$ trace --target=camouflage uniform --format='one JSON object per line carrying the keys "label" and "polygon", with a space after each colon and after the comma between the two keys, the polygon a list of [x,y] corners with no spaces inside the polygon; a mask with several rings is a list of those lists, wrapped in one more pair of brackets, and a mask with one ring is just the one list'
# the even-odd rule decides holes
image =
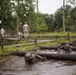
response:
{"label": "camouflage uniform", "polygon": [[23,35],[26,40],[29,34],[29,26],[25,23],[23,26]]}
{"label": "camouflage uniform", "polygon": [[39,60],[43,60],[45,58],[37,54],[30,53],[26,53],[24,57],[25,57],[25,61],[29,63],[29,64],[34,63],[35,63]]}

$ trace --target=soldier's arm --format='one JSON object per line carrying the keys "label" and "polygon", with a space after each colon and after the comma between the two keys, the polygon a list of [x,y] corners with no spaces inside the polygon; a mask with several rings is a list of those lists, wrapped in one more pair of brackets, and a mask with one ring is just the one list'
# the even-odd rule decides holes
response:
{"label": "soldier's arm", "polygon": [[36,58],[43,59],[43,57],[37,54],[36,55],[35,54]]}

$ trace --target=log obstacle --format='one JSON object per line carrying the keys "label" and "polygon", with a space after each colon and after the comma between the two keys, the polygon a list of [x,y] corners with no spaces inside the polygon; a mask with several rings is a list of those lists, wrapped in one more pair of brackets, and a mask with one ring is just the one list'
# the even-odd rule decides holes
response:
{"label": "log obstacle", "polygon": [[[39,48],[42,50],[47,50],[45,49],[54,50],[58,49],[59,46],[40,46]],[[72,51],[76,51],[76,47],[74,46],[70,46],[70,48]],[[63,49],[61,46],[60,49]]]}
{"label": "log obstacle", "polygon": [[70,46],[70,47],[72,51],[76,51],[76,46]]}
{"label": "log obstacle", "polygon": [[[31,53],[35,53],[43,57],[46,57],[48,59],[52,59],[65,60],[71,60],[76,61],[76,54],[61,54],[55,53],[57,54],[49,53],[43,53],[33,52],[29,52]],[[23,52],[17,51],[12,53],[14,54],[13,55],[19,56],[23,56],[28,52]]]}
{"label": "log obstacle", "polygon": [[62,45],[60,46],[67,44],[71,45],[69,46],[74,46],[73,42],[65,42],[60,44]]}
{"label": "log obstacle", "polygon": [[59,47],[57,46],[40,46],[39,48],[43,50],[48,49],[52,50],[53,49],[57,49]]}

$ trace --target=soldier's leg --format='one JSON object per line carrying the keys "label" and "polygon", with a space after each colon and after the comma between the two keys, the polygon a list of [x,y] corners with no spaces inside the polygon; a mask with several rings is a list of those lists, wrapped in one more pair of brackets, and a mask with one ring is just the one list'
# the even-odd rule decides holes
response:
{"label": "soldier's leg", "polygon": [[25,35],[26,41],[28,38],[29,33],[27,31]]}
{"label": "soldier's leg", "polygon": [[24,37],[25,39],[26,37],[26,33],[25,31],[23,35]]}
{"label": "soldier's leg", "polygon": [[1,48],[3,51],[4,45],[4,40],[2,36],[1,43]]}

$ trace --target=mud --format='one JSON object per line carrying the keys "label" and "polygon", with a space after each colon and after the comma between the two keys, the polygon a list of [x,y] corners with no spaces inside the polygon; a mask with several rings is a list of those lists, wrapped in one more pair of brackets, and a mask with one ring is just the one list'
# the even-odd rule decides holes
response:
{"label": "mud", "polygon": [[11,57],[7,57],[2,61],[0,63],[0,75],[74,75],[72,74],[76,73],[76,62],[74,61],[68,61],[54,60],[49,60],[41,62],[39,62],[35,64],[31,65],[27,64],[24,60],[24,57],[12,56]]}

